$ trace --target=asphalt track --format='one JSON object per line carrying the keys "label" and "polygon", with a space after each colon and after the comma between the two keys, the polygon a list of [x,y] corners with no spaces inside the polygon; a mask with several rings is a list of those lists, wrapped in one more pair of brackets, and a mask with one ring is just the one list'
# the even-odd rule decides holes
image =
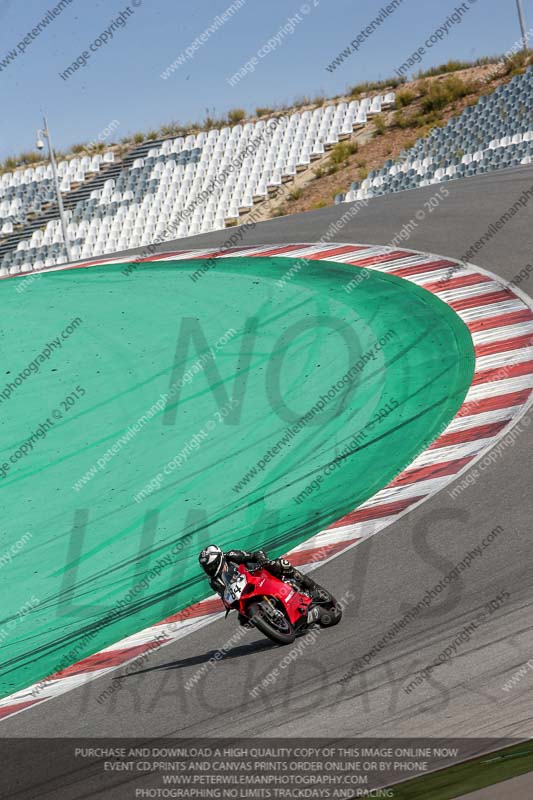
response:
{"label": "asphalt track", "polygon": [[[392,526],[315,571],[314,576],[340,596],[350,589],[356,598],[347,608],[341,625],[322,634],[313,648],[282,673],[276,683],[254,700],[248,692],[279,663],[284,653],[253,632],[188,693],[183,684],[235,631],[235,620],[218,621],[158,652],[105,703],[95,701],[110,680],[102,678],[0,724],[0,736],[194,736],[400,736],[530,737],[533,729],[533,669],[508,693],[501,686],[533,653],[532,617],[533,563],[531,464],[533,431],[529,428],[476,483],[452,500],[450,486]],[[527,167],[448,183],[449,196],[418,222],[404,246],[459,258],[533,185],[533,169]],[[332,237],[332,241],[388,244],[438,190],[435,186],[371,200],[355,217]],[[406,627],[359,675],[340,683],[355,659],[368,651],[390,625],[499,524],[505,530],[426,614]],[[510,281],[531,261],[533,238],[533,203],[532,199],[469,260]],[[238,246],[317,241],[349,206],[345,205],[265,222],[246,232]],[[403,688],[416,671],[432,661],[485,604],[502,592],[511,594],[501,610],[422,686],[407,695]],[[229,235],[227,230],[170,243],[161,250],[222,245]],[[533,291],[526,278],[518,287],[530,295]]]}

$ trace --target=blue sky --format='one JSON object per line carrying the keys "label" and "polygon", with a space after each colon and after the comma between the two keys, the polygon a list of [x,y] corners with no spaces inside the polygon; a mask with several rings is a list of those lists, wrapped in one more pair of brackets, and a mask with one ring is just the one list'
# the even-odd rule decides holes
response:
{"label": "blue sky", "polygon": [[[160,76],[233,0],[130,0],[123,26],[116,28],[110,41],[90,51],[90,46],[128,6],[127,0],[72,0],[50,24],[24,46],[19,44],[60,0],[0,0],[0,87],[2,115],[0,126],[0,159],[23,150],[34,149],[35,131],[46,111],[56,147],[63,149],[74,143],[94,140],[113,119],[119,123],[113,138],[156,127],[172,120],[185,123],[240,107],[252,112],[256,107],[291,101],[300,95],[338,94],[351,84],[390,76],[446,19],[463,0],[449,1],[405,0],[346,61],[331,73],[325,68],[391,0],[251,0],[237,0],[243,5],[164,81]],[[471,7],[442,40],[424,55],[422,68],[454,58],[469,59],[507,51],[520,36],[515,0],[465,0]],[[232,87],[227,80],[256,55],[254,69]],[[64,81],[60,76],[85,51],[89,52],[87,63]],[[257,58],[257,52],[285,26],[274,51]],[[533,0],[523,0],[528,28],[533,28]],[[18,55],[6,63],[7,54],[16,49]]]}

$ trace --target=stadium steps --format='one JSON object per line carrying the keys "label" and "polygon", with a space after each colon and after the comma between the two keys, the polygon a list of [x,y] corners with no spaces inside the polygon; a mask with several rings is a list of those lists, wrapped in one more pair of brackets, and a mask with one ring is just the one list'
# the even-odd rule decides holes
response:
{"label": "stadium steps", "polygon": [[[75,189],[63,195],[63,203],[65,210],[73,209],[79,201],[87,200],[93,191],[100,189],[107,180],[115,178],[125,169],[129,168],[135,159],[144,156],[152,146],[159,146],[159,140],[155,142],[143,143],[127,153],[122,160],[106,165],[91,179],[85,182]],[[55,219],[59,219],[59,210],[56,202],[43,212],[29,221],[26,225],[0,241],[0,264],[5,254],[16,249],[20,241],[29,238],[35,230],[46,227],[47,223]]]}

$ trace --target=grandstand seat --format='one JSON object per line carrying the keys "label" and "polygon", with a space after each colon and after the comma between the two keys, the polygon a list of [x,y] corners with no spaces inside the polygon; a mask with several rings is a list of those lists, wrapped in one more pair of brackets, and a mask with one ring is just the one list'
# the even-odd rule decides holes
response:
{"label": "grandstand seat", "polygon": [[[89,178],[97,183],[85,194],[78,195],[68,210],[68,234],[76,259],[149,243],[157,236],[164,236],[170,220],[189,207],[194,210],[170,234],[182,236],[225,227],[225,220],[238,219],[240,209],[251,208],[254,202],[268,197],[270,187],[281,186],[284,176],[292,176],[325,153],[325,145],[337,144],[340,135],[352,134],[354,126],[365,125],[369,114],[379,113],[383,107],[395,101],[394,93],[355,101],[335,103],[278,118],[275,130],[266,120],[205,131],[141,146],[130,161],[118,165],[113,150],[93,155],[85,154],[60,161],[58,168],[66,206],[74,185],[83,184]],[[15,215],[20,215],[24,226],[30,209],[39,212],[43,203],[56,203],[50,165],[40,165],[0,176],[0,232],[5,236],[13,232]],[[65,259],[61,228],[57,218],[52,218],[42,230],[29,232],[17,251],[24,260],[47,266]],[[387,182],[378,174],[366,189],[380,191]],[[18,266],[8,250],[1,263],[2,270]],[[245,149],[260,136],[264,140],[243,158]],[[240,169],[225,173],[237,158]],[[205,200],[197,201],[206,189],[209,195]],[[225,175],[224,181],[214,182],[221,173]]]}
{"label": "grandstand seat", "polygon": [[[482,96],[474,107],[467,107],[459,118],[452,118],[444,128],[435,128],[427,138],[418,140],[408,153],[402,152],[394,164],[388,161],[373,179],[371,187],[365,184],[357,191],[362,193],[361,199],[372,194],[382,194],[476,174],[529,162],[533,154],[528,149],[533,139],[533,67],[529,67],[524,74],[515,75],[508,85],[497,89],[492,95]],[[349,193],[337,196],[335,202],[346,202],[352,199]],[[368,104],[362,101],[359,110],[368,110]],[[386,96],[381,105],[386,104]]]}

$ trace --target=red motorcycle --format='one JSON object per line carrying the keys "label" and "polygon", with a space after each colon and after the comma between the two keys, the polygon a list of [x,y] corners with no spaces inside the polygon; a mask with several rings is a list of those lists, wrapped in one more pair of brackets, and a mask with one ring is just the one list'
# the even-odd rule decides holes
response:
{"label": "red motorcycle", "polygon": [[289,580],[277,578],[261,567],[250,572],[245,566],[225,562],[220,577],[226,586],[222,597],[226,610],[226,616],[232,610],[237,610],[241,616],[249,620],[260,632],[277,644],[291,644],[295,638],[312,624],[317,623],[322,627],[331,627],[341,621],[342,610],[339,604],[329,593],[325,592],[324,600],[314,600],[306,593],[298,590],[297,585]]}

